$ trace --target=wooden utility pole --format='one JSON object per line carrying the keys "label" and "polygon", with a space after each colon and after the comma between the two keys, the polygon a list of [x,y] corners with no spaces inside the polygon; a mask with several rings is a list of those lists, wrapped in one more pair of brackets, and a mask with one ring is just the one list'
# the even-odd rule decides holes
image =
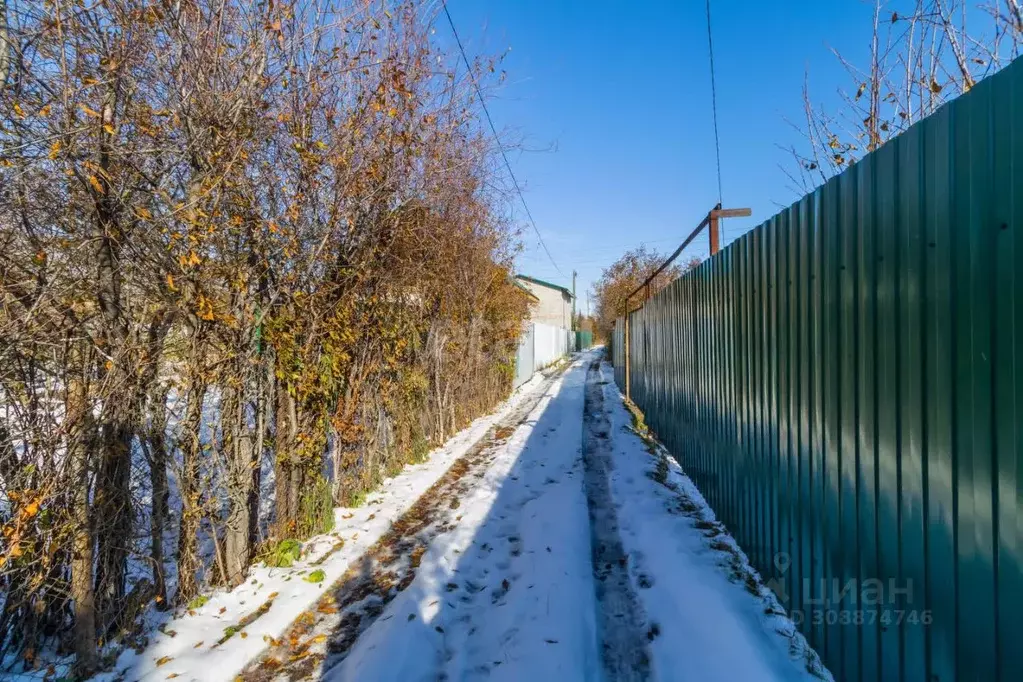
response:
{"label": "wooden utility pole", "polygon": [[751,209],[747,208],[735,209],[722,209],[719,203],[715,208],[710,211],[707,218],[707,222],[709,227],[710,256],[716,255],[720,249],[720,237],[719,233],[720,219],[730,217],[747,217],[751,215]]}
{"label": "wooden utility pole", "polygon": [[576,329],[576,282],[577,272],[573,269],[572,278],[572,311],[571,328],[574,332]]}
{"label": "wooden utility pole", "polygon": [[629,303],[633,296],[640,292],[644,292],[644,303],[649,300],[653,292],[651,288],[655,278],[670,265],[699,234],[704,228],[708,228],[710,256],[716,255],[720,249],[720,237],[719,232],[721,219],[731,217],[747,217],[751,215],[751,209],[747,208],[731,209],[722,209],[719,202],[665,262],[659,267],[626,297],[624,305],[624,330],[625,394],[627,399],[631,400],[630,322],[630,308]]}

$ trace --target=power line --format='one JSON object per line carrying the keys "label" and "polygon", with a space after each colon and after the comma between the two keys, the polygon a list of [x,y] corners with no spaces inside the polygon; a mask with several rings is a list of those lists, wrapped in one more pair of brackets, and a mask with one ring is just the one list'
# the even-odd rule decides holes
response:
{"label": "power line", "polygon": [[529,220],[545,253],[557,272],[563,277],[565,276],[556,263],[550,253],[533,218],[507,157],[486,104],[480,87],[476,79],[457,31],[445,0],[443,0],[442,5],[448,22],[457,44],[478,98],[504,161],[507,170]]}
{"label": "power line", "polygon": [[710,0],[706,0],[706,11],[708,35],[709,57],[712,97],[712,103],[715,143],[716,148],[717,170],[717,176],[719,195],[719,204],[723,202],[722,194],[721,161],[716,98],[716,90],[713,47],[712,36],[711,23]]}
{"label": "power line", "polygon": [[604,255],[620,255],[627,251],[635,249],[638,246],[645,246],[653,250],[655,245],[670,242],[677,242],[677,237],[669,237],[655,240],[642,240],[638,242],[632,242],[620,244],[611,244],[589,248],[577,249],[573,248],[573,254],[577,256],[590,257]]}

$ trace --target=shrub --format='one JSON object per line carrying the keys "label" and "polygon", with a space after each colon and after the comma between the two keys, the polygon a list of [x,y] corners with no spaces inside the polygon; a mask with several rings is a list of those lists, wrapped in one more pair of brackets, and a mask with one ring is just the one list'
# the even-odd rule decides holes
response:
{"label": "shrub", "polygon": [[292,539],[287,539],[279,542],[274,546],[264,558],[264,562],[268,567],[283,568],[291,567],[300,557],[301,551],[301,544],[298,540]]}
{"label": "shrub", "polygon": [[423,463],[427,460],[430,450],[429,443],[420,429],[413,436],[410,455],[409,462],[415,464]]}
{"label": "shrub", "polygon": [[334,507],[331,486],[330,482],[322,476],[318,476],[313,485],[302,494],[300,500],[300,515],[298,527],[299,537],[309,537],[329,532],[334,526]]}
{"label": "shrub", "polygon": [[312,572],[308,575],[304,577],[304,581],[311,583],[321,583],[325,578],[325,572],[321,569],[317,569]]}
{"label": "shrub", "polygon": [[198,595],[189,602],[186,607],[189,610],[193,610],[198,609],[205,605],[209,601],[209,597],[204,595]]}

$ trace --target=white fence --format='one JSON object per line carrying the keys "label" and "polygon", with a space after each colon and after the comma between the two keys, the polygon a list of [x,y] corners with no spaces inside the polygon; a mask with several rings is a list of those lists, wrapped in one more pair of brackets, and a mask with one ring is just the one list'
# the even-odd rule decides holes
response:
{"label": "white fence", "polygon": [[516,359],[516,371],[514,387],[518,387],[530,379],[535,372],[551,364],[575,350],[575,332],[566,329],[539,323],[531,323],[522,335]]}

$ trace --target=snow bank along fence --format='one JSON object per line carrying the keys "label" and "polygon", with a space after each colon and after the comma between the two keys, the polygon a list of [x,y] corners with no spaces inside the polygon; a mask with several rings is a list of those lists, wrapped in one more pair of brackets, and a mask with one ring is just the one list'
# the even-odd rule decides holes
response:
{"label": "snow bank along fence", "polygon": [[[651,299],[630,316],[631,393],[651,427],[676,455],[839,680],[1023,680],[1023,218],[1023,62],[1017,61],[749,233]],[[613,349],[617,384],[624,386],[624,320],[617,321]]]}
{"label": "snow bank along fence", "polygon": [[559,327],[538,323],[531,323],[522,336],[517,354],[514,387],[518,387],[530,379],[536,371],[548,366],[559,359],[576,350],[576,332]]}

